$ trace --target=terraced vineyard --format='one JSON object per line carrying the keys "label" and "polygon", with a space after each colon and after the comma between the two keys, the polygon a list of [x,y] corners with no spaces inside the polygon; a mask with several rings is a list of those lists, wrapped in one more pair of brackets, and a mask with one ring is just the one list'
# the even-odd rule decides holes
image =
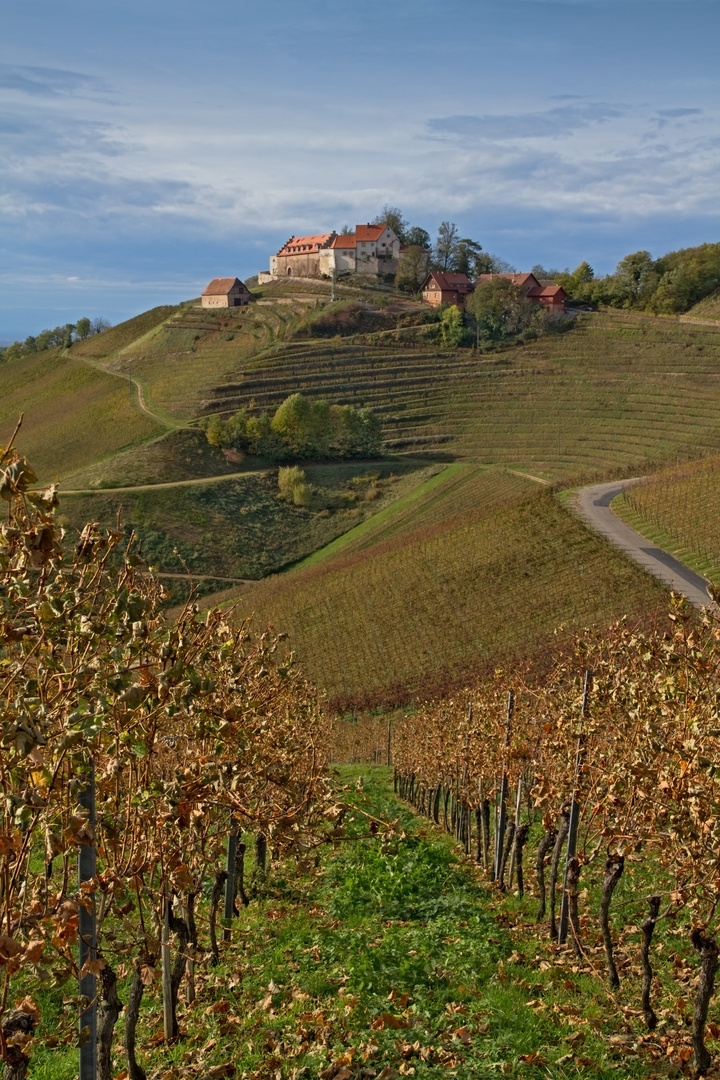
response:
{"label": "terraced vineyard", "polygon": [[519,658],[540,660],[557,627],[602,626],[626,613],[647,612],[662,604],[663,588],[564,509],[547,489],[504,470],[466,466],[397,516],[380,522],[376,534],[370,529],[352,537],[332,557],[286,576],[272,577],[241,596],[239,610],[290,634],[293,645],[311,679],[326,688],[338,707],[345,708],[394,701],[448,688],[466,676]]}
{"label": "terraced vineyard", "polygon": [[463,459],[516,465],[553,478],[643,469],[679,454],[688,458],[720,447],[720,332],[712,328],[638,316],[612,314],[583,316],[574,332],[546,337],[525,346],[479,356],[464,350],[445,352],[400,341],[384,347],[350,340],[289,344],[258,357],[240,376],[217,385],[204,410],[229,412],[251,402],[270,410],[292,391],[372,408],[383,416],[388,447],[397,451],[444,450]]}
{"label": "terraced vineyard", "polygon": [[720,586],[720,536],[717,531],[720,518],[720,457],[714,456],[709,458],[663,470],[630,489],[617,502],[617,511],[637,528],[644,529],[647,534],[661,532],[657,539],[666,549],[690,562],[693,567]]}

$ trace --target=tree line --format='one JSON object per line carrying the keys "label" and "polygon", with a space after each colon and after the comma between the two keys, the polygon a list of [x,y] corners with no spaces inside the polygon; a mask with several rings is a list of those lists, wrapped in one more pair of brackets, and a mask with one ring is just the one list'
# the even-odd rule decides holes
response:
{"label": "tree line", "polygon": [[296,392],[287,398],[278,407],[271,418],[267,412],[255,414],[245,407],[226,419],[216,414],[202,421],[207,440],[213,446],[276,461],[363,458],[378,456],[382,449],[382,427],[379,418],[368,409],[356,409],[351,406],[312,400]]}
{"label": "tree line", "polygon": [[93,320],[87,317],[82,317],[74,323],[68,323],[43,330],[36,336],[30,335],[23,341],[16,341],[0,351],[0,359],[13,359],[59,347],[69,348],[75,341],[80,341],[111,328],[111,323],[103,318],[97,318]]}
{"label": "tree line", "polygon": [[629,254],[620,260],[613,274],[597,277],[588,261],[583,261],[572,271],[547,270],[541,265],[533,266],[533,273],[538,277],[552,280],[563,287],[572,299],[596,305],[649,312],[655,314],[678,314],[686,311],[720,287],[720,242],[677,250],[655,259],[645,250]]}

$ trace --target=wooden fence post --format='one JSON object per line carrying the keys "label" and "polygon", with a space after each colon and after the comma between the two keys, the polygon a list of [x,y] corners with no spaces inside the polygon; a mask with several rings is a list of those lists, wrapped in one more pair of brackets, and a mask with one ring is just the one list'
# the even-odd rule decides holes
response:
{"label": "wooden fence post", "polygon": [[570,809],[567,846],[558,932],[558,944],[566,944],[569,916],[568,876],[570,864],[576,854],[580,810],[579,799],[579,782],[584,744],[583,723],[587,709],[589,695],[592,684],[592,672],[588,669],[585,673],[584,685],[580,717],[580,727],[576,752],[574,785]]}
{"label": "wooden fence post", "polygon": [[[88,1031],[80,1047],[79,1080],[96,1080],[97,1066],[97,1009],[96,1004],[97,984],[95,975],[88,973],[79,977],[79,994],[88,1001],[87,1007],[80,1012],[79,1022],[80,1032]],[[88,820],[93,839],[91,844],[80,844],[78,857],[78,883],[81,890],[83,883],[94,878],[96,872],[95,821],[95,786],[94,761],[90,761],[89,782],[79,796],[80,805],[88,811]],[[79,906],[79,967],[80,973],[88,961],[95,961],[97,953],[95,897],[91,894],[92,910],[88,911],[83,905]]]}

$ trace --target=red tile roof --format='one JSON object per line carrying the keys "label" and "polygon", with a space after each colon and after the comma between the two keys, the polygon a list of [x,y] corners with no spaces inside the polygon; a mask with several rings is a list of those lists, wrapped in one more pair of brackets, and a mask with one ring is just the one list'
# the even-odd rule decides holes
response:
{"label": "red tile roof", "polygon": [[292,237],[277,254],[279,256],[300,254],[316,252],[322,248],[329,247],[331,242],[335,235],[334,233],[297,237]]}
{"label": "red tile roof", "polygon": [[521,287],[525,285],[530,281],[534,282],[533,288],[541,286],[532,273],[505,273],[482,274],[476,279],[478,284],[485,283],[497,278],[501,278],[509,280],[514,284]]}
{"label": "red tile roof", "polygon": [[382,234],[387,227],[385,223],[377,225],[373,225],[369,224],[356,226],[355,237],[358,242],[372,242],[377,240]]}
{"label": "red tile roof", "polygon": [[243,286],[237,277],[228,277],[224,278],[214,278],[203,291],[202,295],[226,295],[232,290],[234,286],[238,285]]}
{"label": "red tile roof", "polygon": [[356,236],[353,234],[344,234],[336,237],[330,246],[336,249],[350,249],[356,247]]}
{"label": "red tile roof", "polygon": [[429,274],[422,286],[422,291],[427,291],[432,280],[436,283],[436,287],[441,291],[451,291],[470,292],[473,288],[473,284],[465,273],[443,272],[434,271]]}

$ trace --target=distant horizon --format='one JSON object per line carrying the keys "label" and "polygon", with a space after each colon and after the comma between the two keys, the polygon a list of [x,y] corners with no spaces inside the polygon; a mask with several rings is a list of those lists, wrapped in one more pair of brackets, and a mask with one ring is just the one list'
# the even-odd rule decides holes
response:
{"label": "distant horizon", "polygon": [[720,12],[716,0],[482,0],[471,7],[456,0],[364,0],[364,4],[311,0],[300,8],[289,0],[236,1],[230,25],[189,0],[132,1],[106,8],[84,0],[38,1],[7,12],[0,52],[0,91],[6,167],[0,180],[0,338],[13,340],[86,314],[116,322],[153,306],[196,296],[211,278],[225,273],[245,278],[261,270],[288,237],[371,220],[389,203],[433,235],[443,218],[520,270],[539,263],[561,269],[588,260],[598,275],[610,272],[625,254],[646,248],[655,256],[720,238],[720,82],[716,54]]}

